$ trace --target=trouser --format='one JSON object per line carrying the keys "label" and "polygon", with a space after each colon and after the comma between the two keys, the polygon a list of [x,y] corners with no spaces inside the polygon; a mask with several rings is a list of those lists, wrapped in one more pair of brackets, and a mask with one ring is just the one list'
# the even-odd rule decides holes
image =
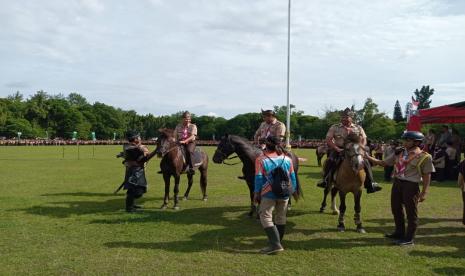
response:
{"label": "trouser", "polygon": [[[406,240],[412,240],[415,236],[416,231],[418,224],[418,199],[420,192],[418,183],[402,180],[396,178],[394,181],[391,192],[391,207],[392,213],[394,217],[395,227],[395,233],[400,236],[404,236]],[[407,217],[408,224],[407,231],[405,231],[405,217],[403,208],[404,206]]]}
{"label": "trouser", "polygon": [[[260,222],[261,222],[263,228],[273,227],[275,225],[286,225],[286,216],[288,201],[288,199],[276,199],[262,198],[259,209]],[[273,222],[273,210],[275,210],[275,222]]]}
{"label": "trouser", "polygon": [[135,199],[142,197],[142,195],[146,192],[146,188],[141,186],[130,185],[127,190],[126,197],[126,209],[128,210],[134,207]]}
{"label": "trouser", "polygon": [[328,157],[324,165],[323,170],[324,175],[323,177],[326,183],[326,185],[330,185],[331,179],[337,167],[342,159],[342,155],[334,150],[328,150]]}
{"label": "trouser", "polygon": [[465,191],[462,191],[462,197],[464,206],[463,207],[463,221],[462,221],[465,226]]}
{"label": "trouser", "polygon": [[366,173],[366,179],[365,177],[364,187],[367,189],[373,189],[374,178],[373,175],[371,164],[368,159],[364,159],[364,169]]}
{"label": "trouser", "polygon": [[391,181],[392,175],[392,174],[394,167],[392,166],[387,166],[385,167],[384,168],[384,180],[387,181]]}
{"label": "trouser", "polygon": [[190,168],[194,168],[192,157],[193,154],[195,150],[196,145],[195,142],[191,142],[187,144],[185,144],[183,145],[185,150],[186,156],[186,162]]}

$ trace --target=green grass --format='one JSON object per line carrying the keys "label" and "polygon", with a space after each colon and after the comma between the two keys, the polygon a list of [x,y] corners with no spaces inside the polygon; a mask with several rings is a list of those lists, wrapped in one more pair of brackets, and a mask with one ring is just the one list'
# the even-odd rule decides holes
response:
{"label": "green grass", "polygon": [[[67,146],[63,157],[63,147],[0,147],[0,275],[85,275],[222,274],[236,274],[373,275],[465,274],[465,228],[461,223],[462,207],[461,194],[455,182],[433,183],[428,198],[420,207],[420,225],[415,246],[406,248],[392,246],[382,233],[393,231],[393,221],[389,206],[390,183],[382,183],[384,189],[378,193],[362,197],[362,218],[368,234],[356,234],[353,222],[353,198],[348,196],[347,233],[336,232],[337,217],[327,213],[319,214],[322,190],[314,186],[319,174],[313,150],[297,150],[298,155],[309,159],[301,167],[300,175],[305,195],[305,200],[297,203],[289,214],[288,231],[283,245],[287,249],[277,256],[263,256],[256,253],[266,242],[265,235],[258,221],[245,216],[249,206],[248,191],[245,184],[236,178],[240,173],[241,165],[229,166],[210,163],[207,203],[202,201],[197,174],[189,201],[181,201],[181,210],[160,210],[164,188],[161,176],[157,174],[159,159],[153,159],[148,166],[149,189],[143,200],[145,212],[136,214],[124,213],[124,194],[112,195],[113,190],[121,183],[124,171],[120,159],[115,158],[121,147],[99,146],[92,153],[92,146],[81,146],[78,160],[77,147]],[[382,179],[381,168],[376,168],[376,179]],[[181,186],[181,195],[187,186],[184,176]],[[206,148],[211,158],[215,148]]]}

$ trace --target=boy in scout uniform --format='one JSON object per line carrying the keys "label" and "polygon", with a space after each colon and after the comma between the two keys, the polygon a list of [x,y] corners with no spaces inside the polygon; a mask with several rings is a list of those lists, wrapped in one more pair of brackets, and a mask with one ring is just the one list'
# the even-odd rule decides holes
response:
{"label": "boy in scout uniform", "polygon": [[[367,156],[367,158],[375,164],[383,166],[394,165],[394,181],[391,192],[391,209],[394,217],[395,227],[394,233],[384,235],[388,238],[394,239],[396,244],[401,246],[414,244],[413,242],[418,224],[418,202],[423,202],[426,198],[431,179],[431,173],[434,172],[434,168],[431,155],[423,151],[419,147],[425,137],[421,132],[413,131],[407,131],[402,136],[404,149],[388,157],[384,160],[380,160]],[[403,207],[404,205],[408,223],[406,230],[405,228],[405,221]],[[424,184],[420,193],[419,185],[421,181]]]}
{"label": "boy in scout uniform", "polygon": [[[361,144],[365,146],[367,137],[362,127],[353,123],[354,112],[347,108],[341,113],[341,123],[332,125],[328,131],[326,137],[326,142],[328,146],[328,158],[323,169],[324,175],[323,179],[317,185],[318,187],[325,188],[330,184],[330,180],[338,166],[342,160],[345,140],[348,135],[354,133],[360,137]],[[371,168],[371,164],[365,159],[364,165],[366,174],[367,176],[364,185],[367,190],[367,193],[373,193],[383,189],[374,182],[373,175]]]}
{"label": "boy in scout uniform", "polygon": [[191,123],[191,114],[186,110],[182,115],[182,122],[176,126],[174,133],[175,133],[175,139],[184,147],[186,155],[186,161],[189,167],[188,169],[188,173],[193,175],[195,172],[193,164],[192,156],[195,150],[196,144],[195,142],[197,134],[197,126]]}
{"label": "boy in scout uniform", "polygon": [[281,122],[277,120],[275,111],[270,110],[262,110],[263,121],[257,130],[254,136],[254,143],[264,148],[265,144],[266,137],[278,137],[281,141],[285,136],[286,129],[285,125]]}

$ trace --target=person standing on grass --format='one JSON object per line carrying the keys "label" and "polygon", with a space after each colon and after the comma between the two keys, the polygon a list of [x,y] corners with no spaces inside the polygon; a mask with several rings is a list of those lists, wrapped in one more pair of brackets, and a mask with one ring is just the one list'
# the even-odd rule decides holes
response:
{"label": "person standing on grass", "polygon": [[[261,249],[259,253],[266,254],[271,254],[284,250],[281,242],[285,233],[286,217],[287,207],[290,195],[293,194],[297,197],[295,192],[297,189],[296,177],[292,161],[285,153],[281,145],[281,141],[280,137],[272,136],[268,136],[265,141],[265,149],[264,154],[258,157],[255,162],[255,179],[254,202],[260,204],[259,209],[260,220],[267,236],[269,245]],[[281,190],[281,193],[276,192],[276,178],[275,176],[278,169],[287,177],[286,191]],[[275,210],[275,220],[273,223],[273,210]]]}
{"label": "person standing on grass", "polygon": [[147,147],[141,144],[141,139],[139,133],[132,131],[128,131],[126,137],[129,143],[124,150],[124,157],[125,159],[123,163],[126,168],[126,173],[124,183],[124,189],[127,190],[126,197],[126,211],[131,213],[142,207],[135,204],[135,199],[141,198],[147,189],[147,181],[145,175],[145,165],[155,154],[155,150],[150,154]]}
{"label": "person standing on grass", "polygon": [[[424,135],[420,132],[414,131],[406,131],[402,136],[404,149],[396,154],[391,155],[384,160],[380,160],[367,156],[368,159],[375,164],[383,166],[390,165],[394,165],[394,181],[391,192],[391,209],[394,217],[395,227],[395,232],[391,234],[386,234],[386,238],[391,238],[395,240],[395,244],[402,246],[409,245],[413,245],[413,243],[418,223],[418,203],[423,202],[426,198],[431,179],[431,173],[434,172],[434,168],[431,155],[421,150],[420,145],[424,139]],[[406,232],[405,228],[405,220],[403,206],[405,206],[408,224]],[[424,183],[421,193],[419,187],[420,182]]]}
{"label": "person standing on grass", "polygon": [[464,204],[463,209],[463,215],[462,222],[465,226],[465,160],[463,160],[459,165],[459,171],[458,182],[460,189],[461,187],[463,203]]}

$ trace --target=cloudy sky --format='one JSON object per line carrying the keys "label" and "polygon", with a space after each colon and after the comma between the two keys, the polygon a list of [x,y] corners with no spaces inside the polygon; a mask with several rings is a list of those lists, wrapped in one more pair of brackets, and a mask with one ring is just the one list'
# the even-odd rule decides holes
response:
{"label": "cloudy sky", "polygon": [[[18,91],[27,96],[38,90],[44,90],[51,94],[77,92],[83,95],[91,102],[97,101],[126,109],[133,109],[142,114],[151,113],[157,115],[168,114],[187,109],[199,115],[212,114],[229,118],[240,113],[257,111],[277,105],[284,105],[286,100],[287,14],[287,0],[141,0],[137,1],[99,0],[24,0],[20,1],[0,0],[0,98]],[[424,85],[431,85],[436,91],[432,98],[434,106],[465,100],[465,1],[459,0],[292,0],[291,53],[291,103],[307,114],[322,115],[326,109],[340,109],[353,104],[360,108],[367,97],[371,97],[379,106],[380,110],[392,115],[394,103],[398,98],[403,108],[414,90]]]}

